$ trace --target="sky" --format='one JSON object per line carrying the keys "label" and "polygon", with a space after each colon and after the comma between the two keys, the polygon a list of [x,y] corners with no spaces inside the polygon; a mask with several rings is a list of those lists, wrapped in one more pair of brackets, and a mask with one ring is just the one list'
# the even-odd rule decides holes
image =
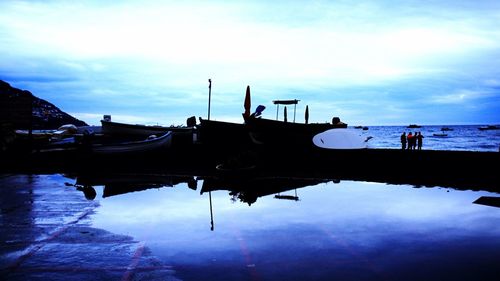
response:
{"label": "sky", "polygon": [[[296,122],[304,122],[305,106],[309,107],[309,122],[329,122],[335,115],[350,125],[385,125],[500,124],[500,1],[469,1],[449,0],[427,1],[128,1],[0,1],[0,79],[53,103],[64,111],[96,126],[104,114],[111,114],[113,121],[145,124],[184,125],[189,116],[208,118],[208,79],[212,79],[210,119],[241,123],[246,86],[250,85],[253,111],[260,104],[267,107],[262,117],[276,119],[276,108],[271,101],[279,99],[298,99]],[[289,121],[294,108],[288,108]]]}

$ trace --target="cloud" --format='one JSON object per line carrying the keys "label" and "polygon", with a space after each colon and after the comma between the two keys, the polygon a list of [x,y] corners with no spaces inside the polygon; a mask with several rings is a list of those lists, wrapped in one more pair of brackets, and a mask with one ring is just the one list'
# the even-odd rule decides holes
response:
{"label": "cloud", "polygon": [[430,103],[439,104],[465,104],[470,103],[476,100],[485,99],[500,95],[484,90],[478,90],[460,89],[452,93],[444,95],[438,95],[430,97],[429,100]]}
{"label": "cloud", "polygon": [[[238,2],[212,1],[167,2],[163,1],[124,1],[118,2],[86,1],[77,3],[61,1],[3,1],[0,5],[0,78],[28,89],[75,112],[88,112],[87,108],[105,111],[119,110],[119,114],[127,115],[124,111],[145,114],[145,108],[163,119],[165,111],[180,114],[206,112],[208,77],[213,80],[213,108],[215,116],[240,116],[242,98],[246,85],[251,85],[255,103],[269,105],[271,100],[282,98],[299,98],[311,104],[317,103],[318,120],[330,120],[332,111],[359,118],[359,101],[372,101],[381,107],[390,107],[405,110],[404,100],[416,107],[430,104],[451,105],[484,101],[495,96],[486,90],[498,87],[498,70],[496,60],[500,46],[500,32],[497,27],[500,14],[498,4],[461,2],[459,6],[445,1],[423,3],[410,1],[396,5],[387,1],[362,1],[354,3],[319,1],[313,3],[253,1]],[[451,89],[474,89],[455,92]],[[470,86],[476,83],[482,84],[477,88]]]}

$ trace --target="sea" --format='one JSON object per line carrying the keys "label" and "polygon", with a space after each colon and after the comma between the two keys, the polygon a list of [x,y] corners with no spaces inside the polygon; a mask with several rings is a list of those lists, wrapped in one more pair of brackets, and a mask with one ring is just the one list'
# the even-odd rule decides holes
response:
{"label": "sea", "polygon": [[[421,128],[407,128],[407,126],[369,126],[368,130],[354,129],[359,130],[361,135],[367,137],[372,137],[368,142],[368,148],[401,148],[400,137],[404,131],[408,136],[409,131],[413,134],[419,132],[424,136],[422,149],[433,150],[449,150],[472,151],[483,151],[500,152],[500,130],[478,130],[482,125],[456,125],[452,126],[446,125],[434,125],[430,126],[421,126]],[[442,127],[452,129],[449,131],[441,131]],[[447,136],[437,136],[434,134],[444,134]]]}

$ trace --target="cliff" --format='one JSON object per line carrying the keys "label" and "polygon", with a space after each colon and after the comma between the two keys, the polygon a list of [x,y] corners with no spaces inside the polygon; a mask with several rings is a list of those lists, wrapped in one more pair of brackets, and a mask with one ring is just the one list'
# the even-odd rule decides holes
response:
{"label": "cliff", "polygon": [[0,79],[0,124],[9,126],[15,129],[29,129],[32,124],[32,129],[56,129],[65,124],[73,124],[76,126],[87,126],[85,122],[77,119],[64,112],[51,103],[37,97],[28,91],[15,88]]}

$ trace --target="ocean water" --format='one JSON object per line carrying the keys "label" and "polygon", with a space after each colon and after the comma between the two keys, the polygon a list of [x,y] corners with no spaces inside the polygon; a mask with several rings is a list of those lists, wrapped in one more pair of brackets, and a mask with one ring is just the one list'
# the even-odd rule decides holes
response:
{"label": "ocean water", "polygon": [[[498,152],[500,148],[500,130],[487,130],[483,131],[478,129],[481,125],[458,125],[454,126],[440,125],[442,126],[435,125],[431,126],[423,126],[420,128],[408,128],[405,126],[372,126],[367,130],[363,131],[359,129],[360,133],[366,137],[370,136],[373,138],[368,141],[368,148],[391,148],[398,149],[401,147],[400,140],[400,136],[403,132],[410,133],[420,132],[424,136],[422,149],[433,150],[451,150],[474,151],[493,151]],[[444,137],[435,136],[432,134],[442,133],[441,128],[446,127],[454,130],[443,132],[448,135]]]}

